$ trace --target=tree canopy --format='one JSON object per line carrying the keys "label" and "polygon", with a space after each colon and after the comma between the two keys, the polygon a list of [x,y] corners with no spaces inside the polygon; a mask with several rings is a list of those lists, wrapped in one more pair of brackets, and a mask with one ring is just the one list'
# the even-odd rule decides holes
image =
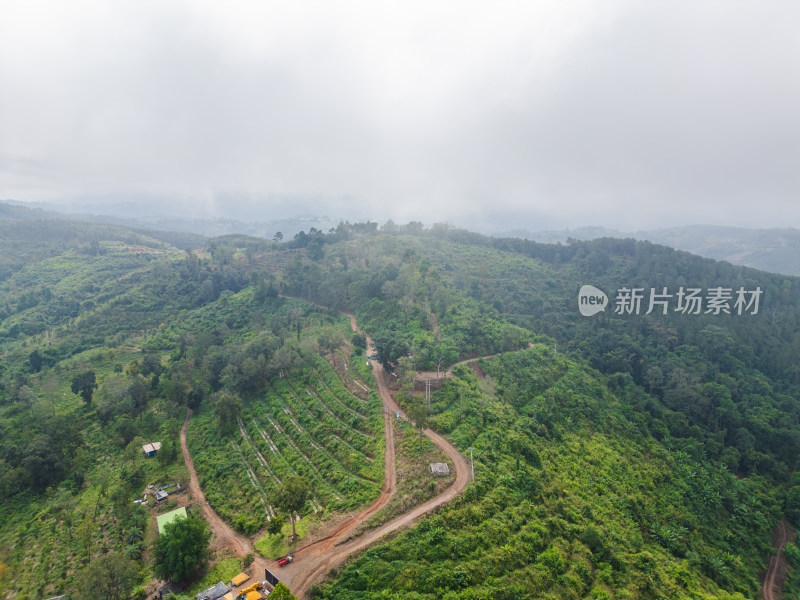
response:
{"label": "tree canopy", "polygon": [[77,600],[125,600],[129,598],[134,585],[139,580],[139,570],[136,562],[116,553],[110,553],[93,559],[81,572],[78,579],[78,587]]}
{"label": "tree canopy", "polygon": [[209,544],[211,537],[208,523],[196,517],[190,517],[177,519],[167,524],[155,542],[153,547],[155,559],[154,566],[154,571],[160,578],[181,581],[200,571],[205,565],[209,557]]}
{"label": "tree canopy", "polygon": [[276,506],[289,515],[289,518],[292,523],[293,535],[293,539],[297,538],[295,523],[294,513],[301,511],[305,505],[309,494],[309,486],[307,481],[301,477],[297,476],[293,476],[285,479],[272,496],[272,500]]}
{"label": "tree canopy", "polygon": [[71,389],[73,393],[81,396],[81,397],[87,405],[91,403],[94,391],[99,386],[96,382],[96,376],[94,371],[87,371],[76,375],[72,378]]}
{"label": "tree canopy", "polygon": [[298,600],[283,583],[278,583],[273,590],[268,596],[273,600]]}

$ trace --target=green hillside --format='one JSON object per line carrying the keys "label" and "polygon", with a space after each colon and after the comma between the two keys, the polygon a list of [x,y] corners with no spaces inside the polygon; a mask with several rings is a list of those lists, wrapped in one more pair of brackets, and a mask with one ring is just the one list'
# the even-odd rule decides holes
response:
{"label": "green hillside", "polygon": [[[311,485],[303,520],[317,523],[373,501],[383,483],[383,417],[371,374],[363,360],[363,343],[336,309],[351,311],[376,345],[377,358],[396,375],[395,394],[416,427],[428,424],[475,460],[475,481],[462,496],[409,530],[356,556],[311,594],[323,598],[756,598],[773,530],[783,514],[796,523],[800,517],[800,480],[793,477],[800,445],[800,307],[796,301],[800,281],[697,257],[642,241],[608,239],[559,245],[487,237],[442,226],[343,223],[327,233],[312,229],[283,244],[240,235],[213,239],[194,251],[174,246],[164,235],[6,208],[0,214],[4,249],[0,293],[0,593],[9,598],[41,598],[63,593],[85,598],[88,583],[109,563],[138,572],[127,598],[152,580],[153,508],[132,503],[148,485],[187,481],[177,438],[188,405],[194,410],[187,437],[201,485],[214,511],[268,555],[272,537],[265,530],[277,513],[272,494],[283,479],[298,474]],[[675,310],[680,289],[731,289],[730,312],[693,314]],[[413,384],[414,372],[443,372],[460,360],[484,356],[433,386],[430,406]],[[588,283],[608,293],[608,309],[590,318],[579,315],[578,290]],[[644,289],[642,311],[616,314],[619,289]],[[737,289],[761,291],[757,314],[753,305],[739,315],[734,304]],[[669,310],[646,312],[650,289],[671,294]],[[163,442],[156,458],[145,458],[141,446],[150,440]],[[96,385],[79,395],[90,372]]]}
{"label": "green hillside", "polygon": [[[622,457],[636,456],[634,480],[647,476],[634,502],[636,488],[603,490],[614,499],[618,513],[604,518],[576,512],[573,531],[555,535],[552,522],[547,545],[530,547],[512,577],[507,564],[486,572],[484,554],[438,566],[399,541],[393,543],[386,578],[370,578],[369,584],[350,583],[346,570],[340,583],[323,592],[326,597],[350,597],[342,589],[377,591],[397,587],[455,597],[507,597],[582,597],[597,585],[601,558],[575,549],[584,528],[604,523],[603,532],[617,528],[628,541],[619,559],[625,562],[613,584],[593,593],[654,598],[665,585],[677,596],[703,592],[725,598],[723,590],[754,598],[758,592],[758,575],[769,546],[769,531],[777,522],[795,464],[798,444],[797,307],[793,300],[799,281],[699,258],[647,243],[611,239],[553,247],[516,240],[495,240],[453,230],[419,232],[415,235],[382,235],[358,244],[332,244],[326,253],[328,275],[310,293],[322,302],[356,309],[388,362],[410,353],[422,359],[421,368],[431,369],[436,346],[456,346],[461,358],[510,350],[520,342],[508,322],[516,323],[575,362],[574,367],[597,381],[595,391],[580,393],[581,386],[560,381],[556,395],[546,381],[526,382],[526,371],[512,368],[495,370],[496,394],[505,412],[496,427],[482,421],[460,440],[461,450],[484,443],[488,451],[478,459],[488,470],[485,476],[489,490],[525,467],[519,451],[508,447],[508,431],[518,431],[540,455],[552,436],[563,451],[563,428],[571,431],[575,445],[595,444],[599,433],[610,438],[602,447],[617,446]],[[588,282],[610,291],[623,287],[725,287],[763,290],[758,314],[688,314],[614,315],[612,308],[590,320],[578,314],[578,288]],[[564,561],[583,560],[593,574],[582,583],[564,586],[569,570],[544,576],[530,567],[554,543]],[[462,389],[454,400],[433,403],[434,421],[440,431],[463,430],[471,415]],[[552,451],[543,454],[553,461],[530,476],[543,489],[555,484],[550,474],[570,470]],[[561,490],[552,497],[533,495],[540,517],[554,517],[565,502]],[[646,594],[636,556],[646,549],[662,571],[647,575],[653,589]],[[595,483],[608,480],[600,463],[588,460],[571,469]],[[438,567],[450,572],[459,565],[469,571],[459,584],[431,582]],[[297,292],[310,285],[311,266],[289,277]],[[688,583],[670,571],[666,554],[693,575]],[[375,573],[370,552],[351,569]],[[565,505],[600,508],[597,497],[580,502],[570,496]],[[458,520],[448,525],[449,507],[441,531],[456,531]],[[460,557],[452,544],[442,556]],[[450,382],[434,396],[452,394]],[[500,537],[495,548],[505,547],[512,538]],[[603,397],[617,399],[614,403],[596,404]],[[596,422],[604,410],[613,419]],[[568,476],[561,486],[578,486]],[[357,286],[367,278],[371,289]],[[492,576],[504,580],[487,585]]]}

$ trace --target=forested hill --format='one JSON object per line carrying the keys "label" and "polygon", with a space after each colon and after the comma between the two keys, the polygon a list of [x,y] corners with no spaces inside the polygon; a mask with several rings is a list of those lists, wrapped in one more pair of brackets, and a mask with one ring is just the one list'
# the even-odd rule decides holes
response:
{"label": "forested hill", "polygon": [[[382,356],[390,362],[411,352],[436,353],[436,336],[449,331],[462,356],[476,355],[501,349],[497,335],[484,339],[479,328],[488,321],[511,323],[550,339],[557,349],[571,353],[618,382],[629,381],[647,395],[647,404],[678,413],[669,418],[703,439],[704,451],[724,460],[733,471],[771,473],[779,483],[787,480],[799,448],[798,413],[800,393],[800,279],[766,273],[698,257],[646,242],[608,239],[551,246],[517,239],[495,239],[445,228],[425,231],[413,224],[404,231],[326,245],[319,262],[297,262],[285,273],[284,284],[294,293],[331,305],[357,310],[372,320]],[[699,289],[704,299],[716,288],[730,289],[731,301],[718,311],[703,304],[699,315],[677,310],[680,289]],[[609,295],[609,308],[591,318],[579,314],[578,291],[585,284],[595,285]],[[640,313],[615,314],[615,298],[620,288],[643,289]],[[734,302],[741,287],[748,303],[757,289],[761,291],[757,304],[739,314]],[[658,294],[671,294],[665,315],[661,303],[647,316],[651,287]],[[461,313],[448,308],[455,293],[464,298]],[[441,333],[432,335],[434,320]],[[400,320],[384,317],[399,314]]]}
{"label": "forested hill", "polygon": [[[283,243],[244,236],[217,237],[190,251],[153,232],[44,218],[12,208],[0,213],[3,249],[0,282],[0,591],[18,599],[79,590],[104,552],[126,557],[147,578],[147,513],[130,503],[137,489],[160,478],[185,476],[179,459],[166,453],[158,462],[136,462],[143,439],[174,436],[188,402],[200,411],[202,433],[196,464],[213,486],[236,461],[202,464],[235,445],[239,431],[223,418],[228,410],[249,410],[281,390],[304,390],[290,401],[298,413],[306,410],[297,399],[337,385],[322,356],[360,351],[334,330],[346,326],[338,315],[297,299],[352,312],[377,345],[378,358],[398,375],[399,398],[417,426],[428,424],[451,439],[464,454],[474,449],[476,481],[461,498],[411,530],[362,554],[313,595],[328,598],[385,598],[395,589],[408,598],[756,598],[772,530],[782,515],[800,521],[800,480],[793,475],[800,446],[800,280],[708,260],[646,242],[612,239],[557,245],[487,237],[443,226],[344,223],[326,233],[313,229]],[[251,533],[266,524],[254,519],[259,494],[245,486],[221,497],[221,514],[242,532]],[[412,393],[414,371],[444,371],[462,359],[490,356],[471,369],[461,366],[433,392],[430,406]],[[582,317],[578,292],[588,284],[605,293],[604,311]],[[375,490],[365,484],[353,492],[363,499]],[[317,498],[336,497],[321,488]]]}
{"label": "forested hill", "polygon": [[[648,525],[640,522],[640,529],[667,528],[666,537],[675,536],[685,541],[661,541],[677,556],[700,565],[720,583],[760,551],[737,545],[750,534],[738,532],[730,521],[741,510],[721,487],[734,485],[735,478],[717,489],[707,470],[731,474],[740,481],[760,482],[758,496],[766,502],[758,511],[763,523],[774,522],[788,495],[787,513],[799,518],[800,480],[792,477],[800,447],[799,303],[800,280],[706,259],[646,242],[607,239],[552,246],[516,239],[495,239],[439,226],[427,231],[418,224],[383,228],[383,234],[347,240],[344,232],[295,242],[313,245],[314,262],[296,262],[285,272],[284,283],[292,293],[326,304],[356,311],[378,344],[379,358],[391,364],[401,363],[404,356],[413,355],[419,368],[435,370],[442,356],[464,358],[509,350],[520,342],[520,330],[532,332],[535,339],[599,371],[606,387],[622,402],[621,411],[632,425],[670,450],[675,461],[690,460],[694,487],[684,489],[686,506],[672,506]],[[526,390],[522,371],[506,378],[500,396],[518,404],[531,432],[560,418],[571,424],[583,416],[556,402],[558,417],[550,414],[541,400],[541,382]],[[588,283],[608,293],[608,308],[592,317],[580,316],[578,290]],[[698,559],[688,540],[692,531],[715,529],[716,558]],[[619,289],[642,290],[641,309],[615,313]],[[680,310],[679,292],[697,290],[702,299],[701,309]],[[750,565],[750,585],[740,589],[753,598],[757,560]],[[647,314],[652,287],[662,302]],[[468,417],[463,414],[448,414],[450,426]],[[716,543],[732,534],[740,538],[736,544]],[[514,420],[502,424],[505,432],[522,426]],[[731,294],[729,302],[708,299]],[[690,503],[701,503],[690,518]],[[736,304],[740,289],[745,303]]]}
{"label": "forested hill", "polygon": [[800,230],[789,228],[758,229],[705,225],[686,226],[624,233],[600,227],[585,227],[572,230],[539,232],[535,233],[525,230],[514,231],[510,236],[552,243],[565,242],[569,239],[590,240],[603,237],[632,238],[654,242],[702,256],[771,272],[799,276],[800,266],[797,260],[798,250],[800,246]]}
{"label": "forested hill", "polygon": [[[383,234],[359,241],[325,246],[325,258],[319,263],[296,263],[285,279],[295,293],[313,296],[329,304],[356,309],[381,302],[381,295],[398,288],[407,290],[406,304],[412,299],[428,303],[431,312],[444,319],[447,294],[455,292],[474,301],[484,317],[498,318],[552,338],[563,350],[571,349],[604,373],[628,373],[637,384],[645,386],[650,379],[654,390],[671,389],[672,364],[664,360],[686,354],[692,347],[694,355],[677,362],[697,361],[691,372],[708,375],[706,361],[727,375],[754,369],[772,379],[781,392],[796,393],[800,378],[800,302],[800,280],[706,259],[651,243],[608,238],[565,245],[544,244],[513,238],[497,239],[442,227],[423,231],[419,225],[404,227],[417,235]],[[579,289],[587,283],[598,287],[609,295],[607,309],[591,318],[581,316],[578,304]],[[642,290],[638,313],[628,309],[617,315],[615,302],[621,288]],[[682,312],[678,296],[681,289],[688,295],[690,288],[698,290],[703,302]],[[397,278],[403,264],[416,264],[421,272],[414,277],[422,292],[414,291],[412,283]],[[719,287],[731,298],[719,309],[709,308],[708,296]],[[759,289],[758,306],[735,306],[740,288],[746,304],[754,300],[752,293]],[[664,297],[648,312],[651,288]],[[336,238],[335,234],[302,241],[314,245]],[[661,384],[655,371],[646,377],[651,368],[668,369]],[[402,355],[406,348],[387,349],[390,359]]]}
{"label": "forested hill", "polygon": [[207,238],[192,233],[146,230],[105,223],[84,222],[55,212],[22,207],[0,202],[0,280],[6,279],[13,272],[32,261],[70,250],[87,255],[97,255],[101,252],[100,241],[131,247],[142,246],[159,250],[167,248],[181,249],[202,247]]}

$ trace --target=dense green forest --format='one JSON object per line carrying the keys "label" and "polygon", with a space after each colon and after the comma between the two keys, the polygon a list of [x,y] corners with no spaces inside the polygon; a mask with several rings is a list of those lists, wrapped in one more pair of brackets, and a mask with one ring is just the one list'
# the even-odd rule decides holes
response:
{"label": "dense green forest", "polygon": [[[377,359],[397,376],[397,397],[418,427],[427,424],[475,459],[475,481],[462,496],[412,528],[354,557],[311,594],[320,598],[756,598],[773,531],[782,515],[800,525],[800,479],[794,475],[800,443],[800,280],[704,259],[646,242],[612,239],[556,244],[491,238],[441,225],[344,223],[327,232],[314,229],[283,242],[234,235],[210,239],[70,220],[0,204],[0,595],[32,599],[67,593],[83,598],[83,580],[113,564],[133,563],[138,577],[124,597],[139,597],[152,577],[153,511],[133,502],[148,485],[187,480],[177,436],[188,406],[196,413],[189,425],[189,444],[201,484],[213,508],[267,557],[275,551],[268,523],[280,512],[271,499],[280,481],[299,474],[312,488],[302,515],[319,521],[375,499],[383,478],[382,410],[363,356],[364,341],[337,310],[351,311],[376,345]],[[690,313],[674,309],[679,289],[732,289],[730,311]],[[461,360],[478,357],[435,385],[429,406],[413,388],[414,372],[443,372]],[[578,312],[578,290],[587,283],[606,291],[610,306],[591,318]],[[645,290],[641,313],[617,311],[615,293],[622,288]],[[733,305],[738,290],[761,290],[759,305],[739,314]],[[665,315],[659,305],[646,315],[649,289],[674,295]],[[142,444],[159,440],[164,446],[155,458],[144,457]],[[800,569],[796,546],[787,551],[790,569]]]}

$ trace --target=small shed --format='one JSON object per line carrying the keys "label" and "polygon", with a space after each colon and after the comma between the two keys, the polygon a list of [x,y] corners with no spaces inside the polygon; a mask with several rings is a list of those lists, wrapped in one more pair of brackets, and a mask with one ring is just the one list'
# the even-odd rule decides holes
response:
{"label": "small shed", "polygon": [[143,445],[143,451],[147,457],[151,457],[155,456],[156,452],[161,449],[161,442],[153,442],[148,444]]}
{"label": "small shed", "polygon": [[162,534],[166,525],[180,518],[187,518],[186,507],[182,507],[156,517],[159,534]]}
{"label": "small shed", "polygon": [[433,475],[436,476],[443,477],[448,476],[450,472],[447,463],[431,463],[430,466]]}
{"label": "small shed", "polygon": [[230,588],[221,581],[220,581],[209,588],[199,593],[195,596],[196,600],[216,600],[220,598],[230,591]]}

